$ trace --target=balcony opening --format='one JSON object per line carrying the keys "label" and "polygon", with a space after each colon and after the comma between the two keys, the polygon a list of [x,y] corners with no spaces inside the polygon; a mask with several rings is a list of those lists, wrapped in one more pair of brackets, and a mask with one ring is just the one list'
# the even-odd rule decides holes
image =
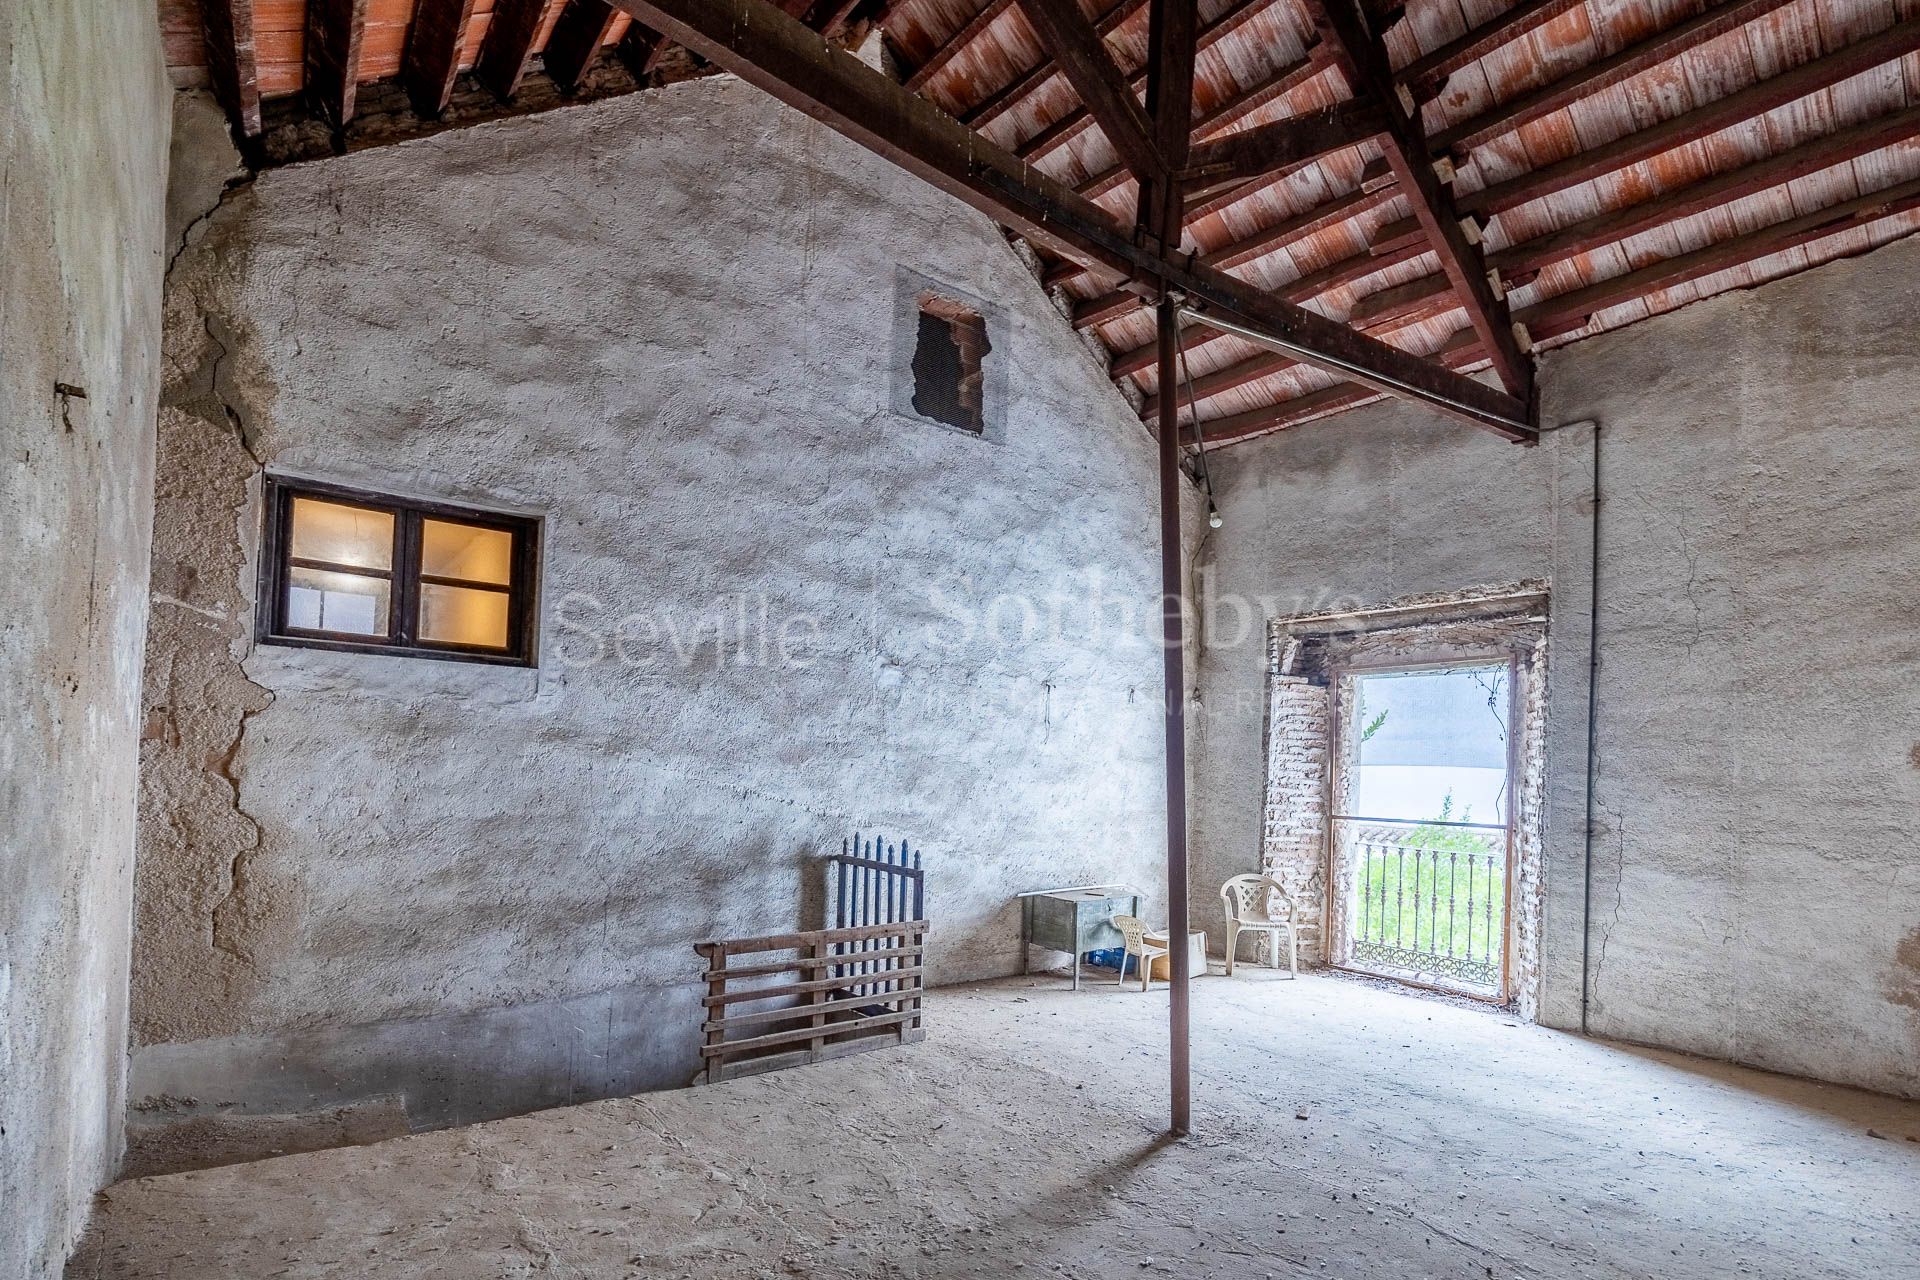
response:
{"label": "balcony opening", "polygon": [[1514,771],[1514,678],[1505,662],[1399,671],[1349,671],[1338,687],[1347,713],[1334,717],[1334,732],[1349,737],[1333,751],[1337,772],[1330,823],[1338,930],[1345,943],[1345,966],[1372,974],[1500,1001],[1509,998]]}

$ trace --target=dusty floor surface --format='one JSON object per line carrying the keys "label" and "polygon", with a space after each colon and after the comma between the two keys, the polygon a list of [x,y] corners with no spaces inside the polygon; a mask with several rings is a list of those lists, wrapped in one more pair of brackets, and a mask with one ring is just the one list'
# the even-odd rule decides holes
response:
{"label": "dusty floor surface", "polygon": [[1285,977],[1246,967],[1195,982],[1196,1135],[1165,1141],[1165,997],[1093,983],[1076,994],[1048,976],[936,992],[927,1043],[711,1088],[646,1095],[381,1143],[124,1183],[107,1190],[69,1280],[99,1277],[933,1277],[1076,1276],[1293,1277],[1901,1277],[1920,1274],[1920,1105],[1519,1026],[1509,1017],[1328,977]]}

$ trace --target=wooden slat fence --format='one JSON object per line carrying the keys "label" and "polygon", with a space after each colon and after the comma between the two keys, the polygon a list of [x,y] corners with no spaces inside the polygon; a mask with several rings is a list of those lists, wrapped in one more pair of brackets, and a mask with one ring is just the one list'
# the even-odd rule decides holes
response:
{"label": "wooden slat fence", "polygon": [[[711,1083],[925,1039],[922,1017],[926,920],[917,920],[699,943],[694,948],[706,960],[702,1057],[705,1064],[697,1082]],[[841,952],[860,946],[858,969],[846,963]],[[787,958],[757,959],[783,952]]]}

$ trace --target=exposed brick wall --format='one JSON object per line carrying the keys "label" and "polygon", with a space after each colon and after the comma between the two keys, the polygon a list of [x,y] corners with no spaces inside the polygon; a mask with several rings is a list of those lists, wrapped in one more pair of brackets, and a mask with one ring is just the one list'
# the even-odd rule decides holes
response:
{"label": "exposed brick wall", "polygon": [[[1267,780],[1263,819],[1262,871],[1278,880],[1295,903],[1296,918],[1303,927],[1302,962],[1324,963],[1325,860],[1330,713],[1329,689],[1303,676],[1281,673],[1286,644],[1276,631],[1269,645],[1270,704],[1267,749]],[[1261,942],[1260,959],[1266,960],[1266,941]]]}

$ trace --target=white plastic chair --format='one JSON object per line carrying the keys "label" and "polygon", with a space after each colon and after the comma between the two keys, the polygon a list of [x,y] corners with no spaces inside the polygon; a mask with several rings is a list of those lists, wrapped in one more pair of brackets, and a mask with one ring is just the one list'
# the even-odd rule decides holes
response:
{"label": "white plastic chair", "polygon": [[1124,984],[1127,956],[1138,956],[1142,993],[1149,989],[1153,959],[1168,955],[1168,948],[1153,945],[1144,940],[1147,929],[1145,922],[1138,917],[1130,915],[1116,915],[1110,920],[1114,927],[1119,930],[1123,938],[1123,953],[1116,985]]}
{"label": "white plastic chair", "polygon": [[1278,968],[1278,935],[1284,933],[1287,939],[1290,976],[1298,977],[1298,927],[1295,920],[1293,903],[1277,880],[1267,875],[1245,874],[1231,878],[1221,888],[1226,920],[1225,968],[1227,976],[1233,975],[1238,935],[1244,932],[1265,933],[1274,939],[1273,967]]}

